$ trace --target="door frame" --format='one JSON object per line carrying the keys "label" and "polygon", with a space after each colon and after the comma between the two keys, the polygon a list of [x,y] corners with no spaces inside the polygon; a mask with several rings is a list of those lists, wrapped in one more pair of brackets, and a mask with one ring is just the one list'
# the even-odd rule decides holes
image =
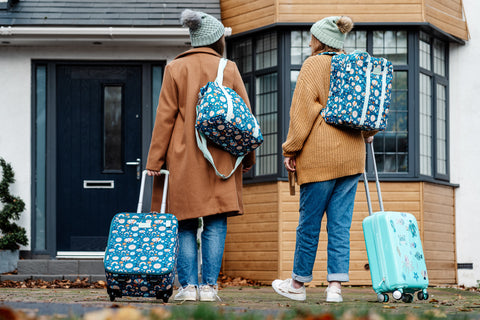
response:
{"label": "door frame", "polygon": [[[56,161],[57,152],[56,148],[57,136],[56,122],[57,118],[56,91],[56,74],[57,66],[63,65],[98,66],[103,65],[126,66],[142,66],[142,93],[141,100],[142,132],[141,136],[142,142],[141,150],[142,158],[142,168],[145,168],[153,126],[154,109],[158,103],[152,97],[152,69],[157,66],[162,68],[162,76],[166,64],[165,60],[140,61],[104,60],[91,61],[87,60],[32,60],[32,87],[31,100],[32,106],[31,129],[31,143],[32,147],[31,158],[32,169],[31,212],[31,256],[45,257],[43,256],[57,257],[56,238],[57,234],[56,217],[57,178],[56,171],[57,166]],[[37,169],[35,166],[36,162],[36,99],[35,95],[37,86],[35,72],[37,65],[46,65],[46,98],[45,167],[45,250],[37,250],[35,245],[36,239],[36,186],[35,181]],[[69,252],[69,257],[96,257],[98,253]],[[145,192],[145,198],[149,197],[150,188],[146,187]]]}

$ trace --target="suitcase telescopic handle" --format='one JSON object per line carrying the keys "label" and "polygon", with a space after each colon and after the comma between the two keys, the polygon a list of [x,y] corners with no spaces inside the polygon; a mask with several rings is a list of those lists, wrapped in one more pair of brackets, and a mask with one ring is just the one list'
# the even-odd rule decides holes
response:
{"label": "suitcase telescopic handle", "polygon": [[[382,199],[380,185],[376,163],[374,151],[373,142],[367,144],[371,147],[370,148],[373,164],[377,191],[380,208],[380,211],[384,211],[383,201]],[[364,171],[363,175],[365,187],[367,202],[370,217],[373,213],[371,201],[368,184],[368,181],[366,173]]]}
{"label": "suitcase telescopic handle", "polygon": [[[165,174],[163,193],[160,213],[165,213],[166,209],[166,200],[168,185],[169,171],[163,169],[159,171],[161,174]],[[137,213],[141,213],[143,204],[143,198],[147,173],[147,170],[143,170],[142,175],[140,190],[139,199],[137,209]]]}

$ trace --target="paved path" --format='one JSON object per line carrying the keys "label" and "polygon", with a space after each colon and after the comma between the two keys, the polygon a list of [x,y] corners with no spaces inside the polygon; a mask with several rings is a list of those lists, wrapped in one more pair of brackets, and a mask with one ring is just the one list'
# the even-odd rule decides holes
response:
{"label": "paved path", "polygon": [[[266,315],[292,312],[296,310],[305,310],[313,314],[317,314],[349,309],[356,313],[374,311],[380,314],[386,313],[405,313],[414,312],[419,314],[432,312],[441,316],[445,315],[449,317],[459,315],[463,318],[480,319],[480,293],[472,292],[450,288],[429,288],[430,299],[426,301],[420,301],[415,298],[414,303],[406,303],[399,301],[391,301],[387,303],[377,303],[375,294],[371,288],[347,287],[343,288],[344,304],[330,304],[325,302],[324,288],[307,288],[307,301],[299,302],[286,299],[274,293],[271,287],[227,287],[218,292],[223,301],[206,304],[234,312],[252,312]],[[165,308],[171,311],[177,308],[191,308],[206,303],[195,302],[183,303],[175,302],[172,297],[167,304],[152,298],[136,298],[126,297],[110,302],[105,289],[54,289],[0,288],[0,306],[5,305],[15,309],[38,315],[75,315],[80,316],[92,311],[107,308],[127,306],[133,307],[143,311],[156,308]]]}

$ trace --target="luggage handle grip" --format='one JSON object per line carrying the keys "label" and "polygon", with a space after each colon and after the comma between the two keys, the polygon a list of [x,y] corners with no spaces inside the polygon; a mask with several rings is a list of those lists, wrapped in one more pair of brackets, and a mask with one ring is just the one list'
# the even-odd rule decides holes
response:
{"label": "luggage handle grip", "polygon": [[[166,209],[166,200],[168,185],[169,171],[163,169],[159,171],[161,174],[165,174],[165,178],[163,192],[161,207],[160,213],[165,213]],[[148,170],[143,170],[142,175],[140,190],[139,199],[137,209],[137,213],[141,213],[143,204],[143,198],[146,178]]]}
{"label": "luggage handle grip", "polygon": [[[370,146],[370,149],[372,157],[373,164],[375,177],[377,191],[380,208],[380,211],[384,211],[383,201],[382,199],[380,185],[378,175],[374,151],[373,142],[367,144],[371,145]],[[370,217],[372,214],[373,216],[373,213],[370,195],[369,191],[367,175],[366,174],[364,170],[363,175],[363,176],[365,187],[367,202]]]}

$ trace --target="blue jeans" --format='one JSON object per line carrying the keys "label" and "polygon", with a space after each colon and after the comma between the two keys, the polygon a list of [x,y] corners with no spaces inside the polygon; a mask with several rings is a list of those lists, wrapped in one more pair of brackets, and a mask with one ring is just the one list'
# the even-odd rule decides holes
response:
{"label": "blue jeans", "polygon": [[327,215],[327,226],[328,239],[327,252],[328,256],[327,269],[327,282],[336,281],[342,282],[349,281],[350,233],[355,196],[360,174],[326,181],[303,184],[300,187],[300,209],[299,224],[296,230],[296,245],[294,257],[294,264],[292,278],[300,282],[310,282],[312,278],[312,273],[316,256],[322,219],[325,211]]}
{"label": "blue jeans", "polygon": [[[227,229],[227,214],[218,214],[215,215],[203,217],[203,229],[201,237],[202,261],[202,280],[201,285],[216,285],[221,266]],[[178,280],[181,286],[194,285],[198,286],[198,249],[197,240],[198,218],[183,220],[179,221],[179,250],[177,260],[177,270]]]}

